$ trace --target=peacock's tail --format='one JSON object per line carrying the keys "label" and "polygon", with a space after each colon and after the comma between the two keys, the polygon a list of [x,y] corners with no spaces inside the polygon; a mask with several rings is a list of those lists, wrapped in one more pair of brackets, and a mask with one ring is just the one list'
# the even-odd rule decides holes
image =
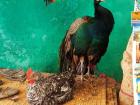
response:
{"label": "peacock's tail", "polygon": [[81,25],[82,24],[86,22],[83,18],[79,18],[75,20],[70,27],[65,36],[63,40],[62,41],[60,48],[59,54],[60,64],[60,71],[63,72],[70,69],[74,69],[76,68],[74,64],[73,57],[73,49],[74,49],[72,45],[71,39],[75,34],[75,33],[79,28]]}
{"label": "peacock's tail", "polygon": [[69,70],[72,66],[72,61],[73,49],[70,43],[71,43],[70,40],[67,39],[67,36],[65,36],[65,37],[62,41],[60,48],[59,54],[60,62],[60,71],[63,72]]}

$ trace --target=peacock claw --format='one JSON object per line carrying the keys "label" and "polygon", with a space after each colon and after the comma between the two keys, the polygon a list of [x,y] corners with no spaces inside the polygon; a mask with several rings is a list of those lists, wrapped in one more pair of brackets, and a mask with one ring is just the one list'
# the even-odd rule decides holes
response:
{"label": "peacock claw", "polygon": [[[82,72],[83,74],[84,75],[86,71],[86,67],[83,65],[81,68],[81,64],[80,62],[77,66],[76,71],[77,71],[77,75],[81,75]],[[82,69],[82,70],[81,71],[81,69]]]}

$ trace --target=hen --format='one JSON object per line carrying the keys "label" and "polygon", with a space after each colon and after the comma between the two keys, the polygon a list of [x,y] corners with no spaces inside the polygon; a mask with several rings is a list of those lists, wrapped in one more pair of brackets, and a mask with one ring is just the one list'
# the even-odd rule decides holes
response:
{"label": "hen", "polygon": [[72,99],[73,93],[74,79],[73,70],[71,70],[64,72],[60,74],[55,74],[47,77],[39,73],[35,72],[34,73],[31,69],[27,71],[27,79],[28,83],[27,96],[28,101],[30,105],[57,105],[61,104],[61,105],[71,99]]}

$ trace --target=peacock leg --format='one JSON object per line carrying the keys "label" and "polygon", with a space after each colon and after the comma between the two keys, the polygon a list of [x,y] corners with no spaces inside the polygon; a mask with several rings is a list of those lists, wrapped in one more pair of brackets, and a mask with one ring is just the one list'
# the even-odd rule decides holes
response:
{"label": "peacock leg", "polygon": [[90,67],[88,65],[87,70],[88,68],[87,75],[90,76]]}
{"label": "peacock leg", "polygon": [[77,69],[76,71],[78,62],[79,59],[77,55],[73,55],[73,61],[72,62],[73,68],[75,71],[75,73],[77,73]]}
{"label": "peacock leg", "polygon": [[73,61],[76,66],[78,63],[78,56],[77,55],[73,55]]}
{"label": "peacock leg", "polygon": [[84,61],[84,57],[82,57],[84,56],[80,57],[80,62],[81,66],[80,64],[81,76],[81,82],[83,82],[83,77],[84,73],[83,72]]}
{"label": "peacock leg", "polygon": [[89,77],[91,73],[91,70],[93,72],[95,66],[96,65],[92,64],[92,59],[93,61],[94,57],[95,56],[91,55],[89,56],[88,57],[88,65],[87,69],[88,67],[88,72],[87,73]]}
{"label": "peacock leg", "polygon": [[99,72],[95,63],[98,58],[98,55],[91,55],[89,56],[88,57],[88,68],[90,69],[88,69],[90,73],[94,74],[95,75],[99,75]]}

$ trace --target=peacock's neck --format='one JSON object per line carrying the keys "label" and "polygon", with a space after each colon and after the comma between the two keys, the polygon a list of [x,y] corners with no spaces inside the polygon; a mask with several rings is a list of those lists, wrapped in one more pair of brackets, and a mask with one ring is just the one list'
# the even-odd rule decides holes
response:
{"label": "peacock's neck", "polygon": [[99,20],[100,14],[100,8],[103,6],[100,5],[100,1],[94,0],[94,5],[95,11],[94,9],[95,13],[94,14],[95,18],[98,18]]}
{"label": "peacock's neck", "polygon": [[100,9],[99,11],[100,6],[101,5],[98,4],[94,5],[95,11],[94,16],[95,14],[95,18],[99,18],[100,16]]}
{"label": "peacock's neck", "polygon": [[95,10],[95,18],[99,19],[103,19],[103,20],[107,18],[109,13],[108,9],[107,9],[100,5],[96,5]]}

